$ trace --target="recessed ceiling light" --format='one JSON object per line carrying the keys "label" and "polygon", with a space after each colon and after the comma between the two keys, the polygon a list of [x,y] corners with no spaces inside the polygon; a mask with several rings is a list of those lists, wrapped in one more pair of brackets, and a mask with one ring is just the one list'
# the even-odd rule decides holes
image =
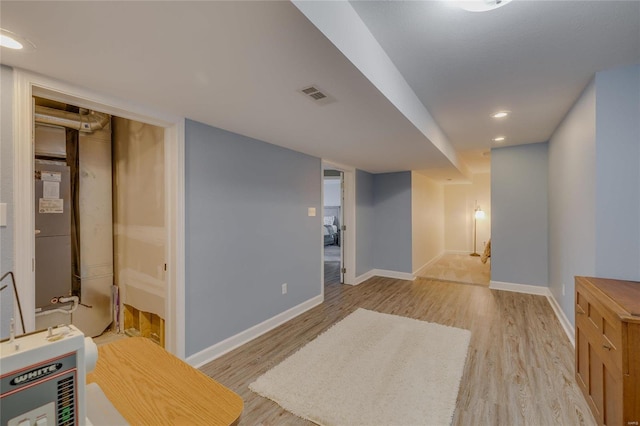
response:
{"label": "recessed ceiling light", "polygon": [[503,6],[511,2],[513,0],[449,0],[449,2],[457,6],[462,9],[473,12],[483,12],[493,10]]}
{"label": "recessed ceiling light", "polygon": [[503,136],[499,136],[492,139],[495,142],[501,142],[505,140],[505,137]]}
{"label": "recessed ceiling light", "polygon": [[508,111],[501,111],[494,113],[490,116],[493,118],[503,118],[508,116],[510,112]]}
{"label": "recessed ceiling light", "polygon": [[0,46],[6,47],[12,49],[22,49],[23,45],[19,42],[11,37],[7,36],[3,34],[0,34]]}
{"label": "recessed ceiling light", "polygon": [[30,50],[35,49],[35,45],[30,41],[10,31],[0,28],[0,46],[15,50]]}

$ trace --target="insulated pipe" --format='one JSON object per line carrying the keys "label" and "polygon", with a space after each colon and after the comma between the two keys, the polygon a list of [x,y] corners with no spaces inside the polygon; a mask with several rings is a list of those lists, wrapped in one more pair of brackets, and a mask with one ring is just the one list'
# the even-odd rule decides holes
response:
{"label": "insulated pipe", "polygon": [[35,121],[39,123],[55,125],[78,130],[82,132],[90,133],[96,130],[100,130],[108,124],[110,116],[106,114],[92,111],[88,114],[80,114],[36,105],[34,115]]}
{"label": "insulated pipe", "polygon": [[70,309],[58,308],[44,311],[36,312],[36,316],[40,316],[49,315],[54,313],[58,313],[71,314],[76,310],[79,305],[79,298],[76,296],[70,296],[68,297],[61,297],[58,299],[59,303],[64,303],[73,302],[73,306]]}

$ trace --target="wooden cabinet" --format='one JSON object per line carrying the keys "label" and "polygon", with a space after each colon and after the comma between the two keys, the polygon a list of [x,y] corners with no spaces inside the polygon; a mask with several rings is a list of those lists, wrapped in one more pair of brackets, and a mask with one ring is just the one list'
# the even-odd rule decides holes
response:
{"label": "wooden cabinet", "polygon": [[576,379],[599,425],[619,426],[640,426],[640,282],[636,282],[586,277],[576,277],[575,294],[575,303]]}

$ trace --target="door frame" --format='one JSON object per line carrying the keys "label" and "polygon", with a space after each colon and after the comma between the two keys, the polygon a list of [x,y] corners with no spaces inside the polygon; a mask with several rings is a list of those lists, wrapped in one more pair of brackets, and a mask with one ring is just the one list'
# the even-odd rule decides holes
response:
{"label": "door frame", "polygon": [[166,349],[183,360],[185,355],[185,226],[184,174],[185,118],[166,114],[140,105],[19,69],[14,68],[13,131],[13,150],[14,154],[13,171],[14,227],[14,267],[17,287],[23,309],[26,332],[35,331],[35,286],[34,197],[33,172],[34,164],[33,131],[34,127],[32,96],[36,95],[86,108],[164,128],[166,251],[167,272],[166,276]]}
{"label": "door frame", "polygon": [[[345,165],[326,160],[322,160],[321,175],[322,198],[321,202],[322,210],[322,214],[324,217],[324,170],[328,169],[343,172],[344,196],[344,204],[342,207],[342,212],[344,224],[347,228],[344,232],[343,239],[341,245],[343,252],[343,266],[346,270],[344,277],[343,284],[356,285],[356,279],[355,271],[356,261],[356,214],[355,191],[355,168],[350,166]],[[322,241],[321,264],[324,265],[324,251],[323,232],[321,228]],[[324,296],[324,268],[321,268],[322,272],[322,291]]]}

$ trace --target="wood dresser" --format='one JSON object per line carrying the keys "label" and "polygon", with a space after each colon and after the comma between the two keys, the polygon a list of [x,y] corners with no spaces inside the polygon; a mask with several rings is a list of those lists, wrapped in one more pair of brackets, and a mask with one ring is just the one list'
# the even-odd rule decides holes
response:
{"label": "wood dresser", "polygon": [[595,418],[600,425],[619,426],[640,426],[640,282],[625,281],[587,277],[575,277],[575,305],[576,379],[588,403]]}

